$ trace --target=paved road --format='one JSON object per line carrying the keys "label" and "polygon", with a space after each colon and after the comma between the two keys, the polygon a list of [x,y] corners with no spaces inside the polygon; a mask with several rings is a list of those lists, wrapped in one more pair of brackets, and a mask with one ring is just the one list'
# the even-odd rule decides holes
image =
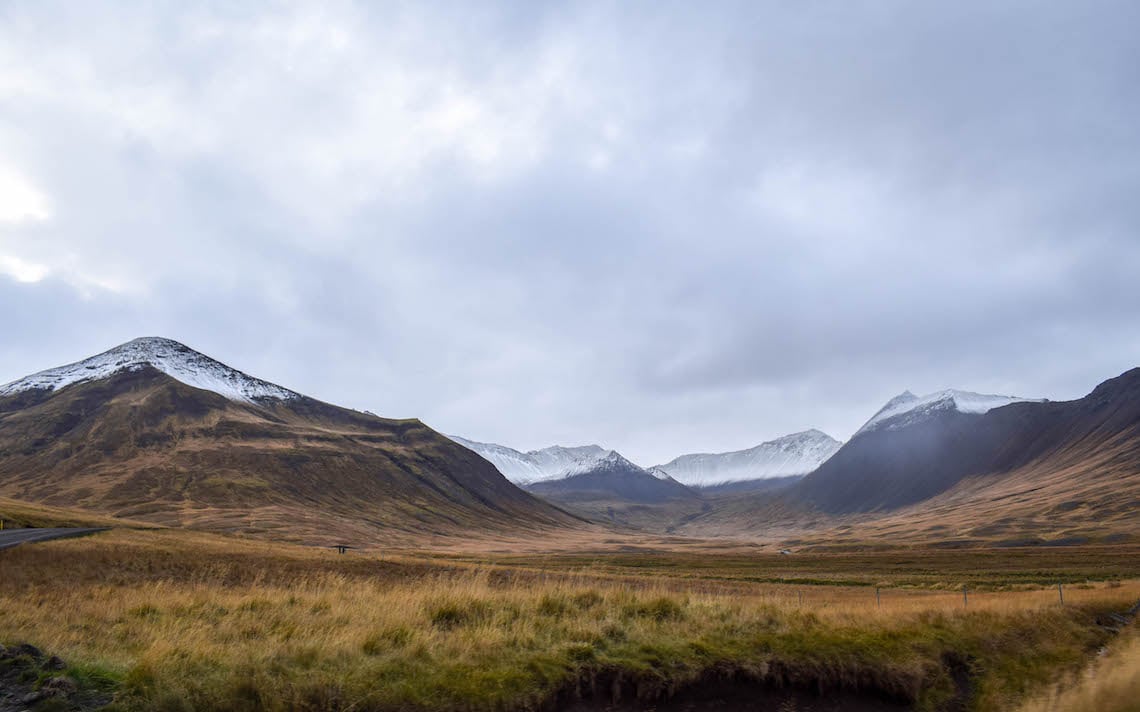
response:
{"label": "paved road", "polygon": [[107,530],[103,528],[28,528],[26,529],[16,529],[0,530],[0,550],[22,544],[64,538],[88,535]]}

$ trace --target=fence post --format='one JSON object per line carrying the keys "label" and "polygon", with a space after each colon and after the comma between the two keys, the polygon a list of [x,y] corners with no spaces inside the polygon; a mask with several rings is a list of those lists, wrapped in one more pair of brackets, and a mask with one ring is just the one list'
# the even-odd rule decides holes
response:
{"label": "fence post", "polygon": [[963,594],[963,603],[964,607],[968,607],[968,588],[964,585],[962,590]]}
{"label": "fence post", "polygon": [[877,607],[881,607],[880,593],[880,589],[876,586],[875,593],[876,599],[876,603]]}
{"label": "fence post", "polygon": [[799,605],[801,605],[802,607],[803,599],[803,594],[802,590],[798,592],[798,599]]}
{"label": "fence post", "polygon": [[1057,586],[1059,595],[1060,605],[1064,606],[1063,584],[1059,582]]}

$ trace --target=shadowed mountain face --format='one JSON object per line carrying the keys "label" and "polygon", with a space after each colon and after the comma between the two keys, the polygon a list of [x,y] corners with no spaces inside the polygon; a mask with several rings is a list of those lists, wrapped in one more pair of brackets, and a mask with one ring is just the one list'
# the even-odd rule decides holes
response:
{"label": "shadowed mountain face", "polygon": [[79,364],[49,371],[0,388],[0,494],[24,500],[86,509],[166,524],[280,535],[312,541],[347,539],[353,541],[451,534],[473,529],[489,531],[546,527],[575,523],[571,517],[515,487],[482,458],[415,420],[389,420],[326,404],[244,375],[172,341],[152,339],[133,342]]}
{"label": "shadowed mountain face", "polygon": [[529,491],[562,503],[570,503],[590,501],[606,501],[642,504],[655,504],[681,499],[697,499],[700,495],[664,474],[648,471],[634,464],[617,453],[611,452],[608,456],[593,464],[588,470],[558,479],[533,483],[526,486]]}
{"label": "shadowed mountain face", "polygon": [[456,436],[448,436],[456,442],[474,451],[495,465],[507,478],[529,491],[560,504],[572,504],[577,507],[587,502],[603,502],[609,505],[640,505],[655,504],[681,499],[696,499],[699,495],[658,468],[645,469],[633,463],[615,451],[592,445],[573,447],[554,446],[524,453],[498,444],[476,442]]}
{"label": "shadowed mountain face", "polygon": [[[1091,477],[1098,468],[1111,467],[1122,478],[1134,480],[1140,477],[1140,369],[1135,369],[1101,384],[1085,398],[1067,402],[1017,402],[980,413],[963,412],[953,407],[930,408],[917,418],[908,415],[905,422],[860,431],[832,457],[790,490],[793,497],[828,512],[843,513],[891,510],[939,495],[972,476],[995,476],[1014,471],[1045,474],[1062,468],[1079,473],[1083,467]],[[1112,453],[1112,463],[1102,462],[1106,453]]]}

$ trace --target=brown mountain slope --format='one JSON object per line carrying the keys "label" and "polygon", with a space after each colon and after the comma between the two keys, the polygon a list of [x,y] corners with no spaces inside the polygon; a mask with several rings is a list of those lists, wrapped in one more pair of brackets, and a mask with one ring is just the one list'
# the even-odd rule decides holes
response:
{"label": "brown mountain slope", "polygon": [[308,541],[405,539],[482,530],[524,530],[576,524],[576,519],[513,486],[486,461],[415,420],[388,420],[304,398],[242,402],[185,384],[152,367],[145,366],[55,390],[35,389],[0,397],[0,495],[33,502],[73,507],[162,524],[261,533]]}
{"label": "brown mountain slope", "polygon": [[824,511],[838,513],[894,509],[925,500],[946,491],[971,476],[1007,473],[1041,462],[1081,464],[1101,451],[1128,442],[1140,447],[1140,369],[1135,369],[1101,384],[1085,398],[1067,402],[1015,403],[979,415],[948,410],[903,428],[878,430],[857,435],[831,458],[789,491],[794,497]]}
{"label": "brown mountain slope", "polygon": [[908,428],[858,435],[822,467],[785,492],[718,500],[709,511],[677,528],[678,533],[706,536],[743,534],[768,540],[817,545],[885,545],[919,543],[1000,544],[1064,544],[1140,537],[1140,368],[1103,383],[1085,398],[1067,402],[1017,403],[974,416],[950,411]]}

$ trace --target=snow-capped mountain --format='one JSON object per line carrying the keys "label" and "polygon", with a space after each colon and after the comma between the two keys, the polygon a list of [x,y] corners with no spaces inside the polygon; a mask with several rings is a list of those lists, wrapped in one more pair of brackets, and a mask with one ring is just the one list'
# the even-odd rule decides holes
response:
{"label": "snow-capped mountain", "polygon": [[635,471],[644,472],[659,480],[669,480],[673,479],[668,473],[656,468],[642,468],[615,451],[610,450],[605,456],[588,466],[570,474],[580,474],[584,472],[624,472]]}
{"label": "snow-capped mountain", "polygon": [[84,509],[176,526],[279,534],[282,530],[301,541],[332,543],[350,538],[416,537],[429,534],[503,530],[574,523],[575,519],[517,488],[484,459],[413,419],[394,420],[338,407],[252,377],[169,339],[141,338],[70,365],[46,370],[0,387],[0,495]]}
{"label": "snow-capped mountain", "polygon": [[724,453],[683,455],[668,463],[651,468],[666,473],[678,481],[689,486],[710,487],[735,482],[802,475],[812,472],[839,449],[843,443],[818,430],[812,429],[766,442],[750,449]]}
{"label": "snow-capped mountain", "polygon": [[796,484],[790,493],[824,510],[836,512],[887,510],[920,501],[951,488],[967,476],[1008,470],[1023,463],[1008,457],[1017,451],[1022,437],[1030,444],[1036,439],[1021,432],[1027,421],[1052,411],[1048,402],[1009,396],[981,394],[956,390],[946,390],[919,397],[907,391],[891,399],[827,461]]}
{"label": "snow-capped mountain", "polygon": [[[563,478],[591,470],[608,458],[616,457],[626,460],[613,450],[607,450],[595,445],[572,447],[554,446],[524,453],[502,445],[478,442],[455,436],[447,436],[456,442],[474,451],[495,465],[501,473],[514,483],[524,485]],[[638,466],[629,463],[633,468]]]}
{"label": "snow-capped mountain", "polygon": [[251,403],[269,400],[289,400],[300,398],[300,394],[240,372],[173,340],[157,337],[146,337],[133,340],[85,360],[40,372],[0,387],[0,398],[29,390],[45,390],[56,391],[70,385],[103,379],[123,371],[138,371],[150,366],[189,386],[215,392],[231,400]]}
{"label": "snow-capped mountain", "polygon": [[607,455],[587,469],[556,478],[527,484],[526,489],[566,506],[582,506],[588,503],[606,503],[608,511],[612,511],[612,506],[619,503],[640,505],[665,503],[671,501],[698,499],[699,495],[663,472],[641,468],[616,452],[610,451]]}
{"label": "snow-capped mountain", "polygon": [[697,498],[697,494],[662,470],[642,468],[615,451],[592,445],[577,447],[554,446],[524,453],[501,445],[478,442],[455,436],[447,436],[456,442],[474,451],[495,465],[507,479],[529,491],[565,504],[581,504],[586,501],[619,501],[639,503],[653,503],[685,498]]}
{"label": "snow-capped mountain", "polygon": [[1000,395],[992,395],[949,389],[919,397],[907,390],[887,402],[855,435],[883,429],[890,430],[899,429],[926,419],[940,411],[955,410],[961,413],[984,414],[995,408],[1019,402],[1043,402],[1043,400]]}

